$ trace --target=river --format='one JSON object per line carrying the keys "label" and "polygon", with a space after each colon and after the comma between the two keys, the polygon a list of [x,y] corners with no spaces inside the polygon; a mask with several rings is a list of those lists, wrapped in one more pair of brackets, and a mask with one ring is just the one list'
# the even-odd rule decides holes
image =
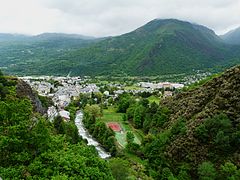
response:
{"label": "river", "polygon": [[87,140],[88,144],[89,145],[93,145],[96,149],[100,157],[104,159],[109,158],[111,156],[110,153],[106,152],[101,146],[88,132],[86,128],[84,128],[84,125],[82,121],[83,117],[83,113],[80,111],[78,111],[76,115],[75,122],[76,125],[78,129],[79,135],[83,137],[82,138]]}

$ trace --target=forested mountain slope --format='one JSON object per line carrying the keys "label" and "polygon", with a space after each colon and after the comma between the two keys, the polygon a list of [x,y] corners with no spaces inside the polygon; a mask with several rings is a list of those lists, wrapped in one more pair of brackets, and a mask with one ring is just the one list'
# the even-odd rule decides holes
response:
{"label": "forested mountain slope", "polygon": [[[239,149],[240,127],[240,65],[229,70],[201,86],[189,91],[180,93],[172,98],[167,98],[160,103],[160,108],[157,113],[144,124],[149,124],[149,132],[156,134],[154,136],[150,135],[146,140],[144,146],[144,153],[149,162],[149,166],[159,173],[156,177],[174,176],[178,178],[182,177],[194,179],[198,178],[211,177],[210,179],[226,179],[231,177],[237,179],[240,177],[239,164],[240,153]],[[166,110],[160,110],[164,108]],[[226,168],[232,168],[231,170]]]}
{"label": "forested mountain slope", "polygon": [[[74,75],[153,75],[184,73],[191,73],[195,70],[204,70],[218,66],[224,66],[230,64],[233,59],[235,64],[239,62],[240,52],[240,47],[227,44],[211,30],[203,26],[187,22],[174,19],[156,19],[129,33],[118,36],[99,39],[69,37],[61,36],[61,38],[52,38],[42,41],[37,41],[23,45],[18,43],[14,44],[0,46],[1,57],[1,61],[0,65],[5,67],[5,71],[10,73],[27,74],[46,74],[65,75],[70,72]],[[49,36],[45,34],[39,37]]]}
{"label": "forested mountain slope", "polygon": [[[28,72],[30,74],[35,74],[35,71],[39,71],[35,63],[41,62],[40,63],[45,66],[50,65],[45,63],[52,61],[56,62],[59,56],[61,56],[67,52],[82,48],[98,41],[98,39],[82,36],[81,35],[54,33],[45,33],[35,36],[31,36],[8,34],[0,34],[0,65],[3,70],[15,74],[21,73],[24,74]],[[22,68],[22,66],[26,70],[13,70],[16,68]]]}
{"label": "forested mountain slope", "polygon": [[224,41],[225,42],[229,44],[231,44],[240,45],[240,27],[238,28],[228,32],[225,34],[221,36],[220,36]]}

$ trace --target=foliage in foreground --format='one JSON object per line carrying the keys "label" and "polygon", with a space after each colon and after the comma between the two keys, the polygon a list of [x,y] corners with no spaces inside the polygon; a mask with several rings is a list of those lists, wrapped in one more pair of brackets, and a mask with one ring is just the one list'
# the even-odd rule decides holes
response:
{"label": "foliage in foreground", "polygon": [[[8,94],[4,94],[4,99],[0,99],[0,177],[4,179],[113,179],[108,165],[105,160],[99,158],[95,149],[87,146],[76,135],[76,126],[67,124],[63,121],[57,121],[54,125],[39,115],[33,112],[31,102],[27,99],[19,99],[12,93]],[[3,86],[12,91],[13,87],[15,87]]]}

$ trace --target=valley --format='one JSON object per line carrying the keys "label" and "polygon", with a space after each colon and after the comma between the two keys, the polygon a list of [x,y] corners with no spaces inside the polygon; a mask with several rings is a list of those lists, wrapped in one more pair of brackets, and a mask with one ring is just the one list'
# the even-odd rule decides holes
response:
{"label": "valley", "polygon": [[[53,103],[48,112],[55,108],[53,117],[53,113],[48,113],[48,118],[54,125],[59,117],[63,118],[63,123],[70,124],[75,122],[78,129],[79,133],[84,139],[88,136],[87,141],[83,140],[86,145],[94,145],[102,158],[108,157],[106,161],[109,162],[114,178],[120,173],[128,178],[155,179],[169,178],[184,179],[195,179],[199,177],[208,177],[209,173],[213,173],[212,177],[215,178],[227,177],[224,169],[230,166],[235,169],[230,176],[238,179],[238,148],[234,145],[238,144],[238,121],[237,123],[239,108],[239,65],[220,74],[209,76],[198,81],[193,84],[187,81],[182,84],[177,83],[161,82],[155,80],[143,82],[141,78],[137,80],[132,78],[122,81],[118,78],[106,79],[102,77],[95,78],[85,77],[56,77],[52,76],[32,77],[20,77],[25,81],[31,85],[33,89],[39,92],[42,96],[52,98]],[[120,168],[120,166],[124,166],[120,172],[114,172],[114,168]],[[211,166],[213,169],[201,170],[206,166]],[[67,116],[61,113],[62,111],[66,112]],[[111,153],[111,158],[107,153]],[[87,131],[91,136],[87,135]]]}
{"label": "valley", "polygon": [[169,180],[188,180],[192,179],[207,180],[236,180],[240,179],[240,105],[240,53],[239,28],[222,35],[218,35],[208,27],[198,24],[176,19],[155,19],[135,29],[120,35],[101,37],[93,37],[76,34],[54,33],[44,33],[37,35],[28,35],[0,33],[0,179],[83,179],[150,180],[154,179]]}

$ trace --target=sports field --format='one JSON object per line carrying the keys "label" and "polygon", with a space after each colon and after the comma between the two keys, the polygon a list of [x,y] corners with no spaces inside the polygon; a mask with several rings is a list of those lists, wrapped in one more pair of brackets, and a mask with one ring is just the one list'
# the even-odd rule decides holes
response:
{"label": "sports field", "polygon": [[138,144],[142,144],[141,143],[139,135],[137,137],[137,133],[136,130],[127,123],[124,123],[122,120],[123,113],[116,113],[116,109],[112,108],[114,107],[109,107],[108,109],[104,109],[103,112],[103,116],[99,119],[104,122],[105,122],[107,126],[115,131],[115,136],[118,142],[121,147],[125,147],[127,145],[126,136],[127,132],[130,131],[134,134],[135,138],[134,137],[134,142]]}
{"label": "sports field", "polygon": [[122,129],[119,123],[115,122],[110,122],[106,123],[108,127],[112,129],[113,131],[118,132],[122,131]]}

